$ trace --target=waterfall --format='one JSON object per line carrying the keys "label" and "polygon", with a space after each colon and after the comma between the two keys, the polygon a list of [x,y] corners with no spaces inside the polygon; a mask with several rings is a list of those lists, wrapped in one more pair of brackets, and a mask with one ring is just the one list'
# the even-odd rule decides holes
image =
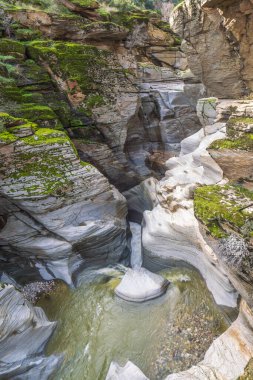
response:
{"label": "waterfall", "polygon": [[120,283],[115,289],[115,293],[121,298],[127,301],[137,302],[141,302],[149,300],[158,297],[164,293],[169,285],[169,281],[161,276],[157,274],[153,273],[142,267],[142,228],[140,224],[136,223],[130,222],[130,228],[132,233],[131,248],[131,268],[129,268]]}
{"label": "waterfall", "polygon": [[142,263],[142,237],[141,239],[142,233],[142,229],[140,224],[132,222],[130,222],[130,228],[132,233],[131,246],[131,265],[132,269],[137,270],[141,269]]}

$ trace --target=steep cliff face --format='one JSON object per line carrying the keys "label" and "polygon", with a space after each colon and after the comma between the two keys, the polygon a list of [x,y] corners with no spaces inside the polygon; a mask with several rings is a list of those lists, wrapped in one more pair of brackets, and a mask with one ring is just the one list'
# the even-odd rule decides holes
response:
{"label": "steep cliff face", "polygon": [[[70,13],[68,7],[63,9],[56,4],[53,9],[37,4],[30,8],[5,5],[3,18],[8,21],[8,34],[17,38],[17,30],[14,25],[19,24],[18,34],[23,30],[39,34],[42,42],[27,43],[24,51],[25,63],[20,64],[27,66],[27,58],[42,67],[42,71],[53,88],[53,94],[49,96],[47,88],[46,94],[50,99],[37,100],[39,104],[49,106],[57,115],[73,140],[83,160],[91,162],[121,190],[126,190],[150,175],[156,175],[156,160],[158,160],[158,176],[165,158],[178,151],[180,140],[200,128],[195,109],[197,99],[204,95],[204,86],[189,72],[187,59],[180,49],[180,39],[172,33],[167,23],[160,20],[157,14],[148,11],[124,13],[120,11],[104,16],[97,14],[96,21],[80,12]],[[65,40],[60,43],[42,41],[46,37],[52,40],[58,39]],[[25,90],[35,93],[37,88],[31,87]],[[54,102],[55,97],[62,100]],[[6,110],[6,102],[2,110]],[[122,173],[125,177],[123,182]]]}
{"label": "steep cliff face", "polygon": [[253,4],[252,0],[235,1],[235,0],[226,1],[212,0],[201,1],[204,8],[217,8],[222,18],[222,25],[227,33],[232,39],[233,43],[236,46],[240,56],[241,62],[241,71],[242,79],[245,83],[247,88],[251,91],[253,90],[253,80],[252,76],[253,68],[253,52],[252,48],[253,42]]}
{"label": "steep cliff face", "polygon": [[209,95],[221,98],[238,98],[252,91],[252,53],[251,49],[252,43],[252,18],[252,3],[248,1],[196,1],[186,0],[176,7],[172,14],[171,21],[174,30],[185,40],[182,46],[184,51],[189,57],[189,64],[194,74],[206,85]]}
{"label": "steep cliff face", "polygon": [[[128,13],[117,12],[103,18],[96,10],[97,4],[88,7],[74,2],[32,3],[29,7],[18,1],[9,4],[3,1],[1,14],[2,36],[0,43],[0,61],[1,161],[2,230],[1,235],[2,259],[6,270],[22,280],[24,273],[29,273],[32,279],[39,275],[45,278],[60,278],[71,284],[74,270],[84,260],[88,263],[108,263],[126,259],[128,252],[127,241],[126,204],[123,198],[95,168],[86,162],[93,164],[114,184],[121,190],[127,190],[152,174],[159,176],[164,173],[164,163],[167,158],[178,153],[181,140],[201,128],[195,110],[196,102],[205,92],[204,86],[189,72],[187,58],[179,47],[180,39],[170,30],[169,25],[152,12]],[[18,271],[11,265],[18,262]]]}

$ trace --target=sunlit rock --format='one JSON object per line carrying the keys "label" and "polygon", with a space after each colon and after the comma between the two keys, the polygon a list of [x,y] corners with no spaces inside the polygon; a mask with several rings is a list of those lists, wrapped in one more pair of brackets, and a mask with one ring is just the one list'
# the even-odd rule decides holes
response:
{"label": "sunlit rock", "polygon": [[115,293],[121,298],[127,301],[137,302],[141,302],[149,300],[157,297],[163,294],[166,290],[169,284],[169,282],[161,276],[153,273],[143,268],[141,268],[136,270],[128,269],[120,284],[119,284],[115,290]]}

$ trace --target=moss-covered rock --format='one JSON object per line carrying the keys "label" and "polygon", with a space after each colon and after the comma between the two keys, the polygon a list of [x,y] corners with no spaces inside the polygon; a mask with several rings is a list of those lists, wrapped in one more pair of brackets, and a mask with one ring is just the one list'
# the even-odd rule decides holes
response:
{"label": "moss-covered rock", "polygon": [[249,117],[231,117],[227,123],[226,127],[227,133],[228,138],[216,141],[213,142],[209,148],[212,149],[229,149],[238,150],[253,151],[253,118]]}
{"label": "moss-covered rock", "polygon": [[32,104],[28,104],[30,103],[22,105],[19,112],[24,118],[31,120],[33,122],[37,122],[42,127],[49,127],[57,129],[63,129],[63,127],[59,120],[58,120],[57,116],[51,108],[47,106],[38,105],[31,103]]}
{"label": "moss-covered rock", "polygon": [[246,237],[252,236],[253,228],[252,218],[253,216],[253,192],[250,191],[239,186],[229,185],[221,186],[216,185],[212,186],[206,186],[197,188],[194,195],[194,207],[195,215],[207,228],[213,237],[221,238],[234,231]]}
{"label": "moss-covered rock", "polygon": [[253,151],[253,134],[245,134],[244,136],[239,138],[233,139],[224,139],[213,142],[209,148],[212,149],[229,149],[238,150]]}
{"label": "moss-covered rock", "polygon": [[3,55],[14,56],[18,58],[19,57],[23,58],[25,53],[25,46],[21,43],[12,39],[11,39],[4,38],[0,39],[0,54]]}
{"label": "moss-covered rock", "polygon": [[[75,148],[65,132],[44,128],[37,128],[37,125],[29,121],[15,118],[8,114],[0,113],[0,120],[2,127],[0,134],[0,145],[11,145],[15,144],[15,154],[3,161],[1,170],[2,180],[2,186],[8,188],[9,193],[17,191],[17,182],[21,187],[23,196],[43,196],[62,191],[62,188],[71,186],[71,182],[68,178],[68,173],[72,164],[65,159],[64,153],[67,149],[74,154],[76,154]],[[4,152],[2,156],[0,149],[0,158],[3,159]],[[27,136],[25,129],[29,132]]]}
{"label": "moss-covered rock", "polygon": [[[90,116],[93,108],[104,104],[111,103],[115,100],[115,93],[111,90],[118,79],[124,81],[125,79],[125,72],[115,60],[114,56],[110,52],[99,49],[93,46],[66,42],[42,41],[35,41],[28,46],[28,50],[31,57],[38,62],[47,62],[56,79],[66,92],[68,97],[74,106],[84,113]],[[64,86],[61,85],[64,80]]]}
{"label": "moss-covered rock", "polygon": [[99,5],[97,1],[93,0],[69,0],[67,1],[73,4],[81,7],[95,9],[99,7]]}

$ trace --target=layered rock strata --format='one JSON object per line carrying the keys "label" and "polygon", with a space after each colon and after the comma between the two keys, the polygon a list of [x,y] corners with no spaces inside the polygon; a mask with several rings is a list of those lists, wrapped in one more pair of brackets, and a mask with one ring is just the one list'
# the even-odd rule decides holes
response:
{"label": "layered rock strata", "polygon": [[52,334],[56,326],[55,322],[49,322],[45,314],[42,309],[38,307],[34,307],[25,300],[23,296],[19,291],[15,290],[13,286],[10,285],[0,288],[0,302],[1,306],[0,315],[0,323],[1,329],[0,340],[1,344],[0,351],[0,379],[41,379],[45,380],[54,374],[59,367],[63,359],[63,355],[52,355],[48,357],[44,356],[43,351],[48,340]]}
{"label": "layered rock strata", "polygon": [[[192,71],[204,84],[207,87],[208,95],[223,98],[238,98],[247,93],[247,88],[251,89],[251,84],[245,72],[249,73],[251,68],[250,65],[245,68],[245,63],[251,61],[251,58],[245,58],[241,55],[253,56],[250,51],[251,41],[247,40],[252,23],[247,21],[248,14],[245,9],[243,17],[239,10],[244,7],[244,1],[232,2],[220,1],[216,7],[216,2],[196,0],[185,0],[173,10],[171,18],[171,23],[174,31],[178,33],[183,39],[182,47],[189,60],[189,64]],[[225,7],[227,14],[227,18],[220,10],[220,5]],[[244,43],[239,44],[242,38]]]}
{"label": "layered rock strata", "polygon": [[[3,76],[18,78],[18,90],[21,86],[26,91],[22,99],[17,95],[15,101],[28,104],[17,111],[17,116],[26,116],[26,108],[34,111],[35,107],[46,107],[57,125],[62,124],[73,140],[82,159],[91,162],[122,191],[129,189],[151,175],[159,176],[163,175],[165,167],[164,163],[170,156],[178,153],[181,140],[200,128],[195,109],[198,98],[203,97],[205,90],[203,86],[188,69],[187,59],[180,47],[180,40],[170,29],[168,24],[149,14],[135,14],[123,15],[119,12],[112,16],[112,22],[102,20],[95,22],[84,16],[69,14],[58,6],[53,9],[26,9],[4,4],[5,15],[10,21],[10,32],[16,37],[17,31],[12,25],[18,23],[20,31],[29,29],[33,33],[41,33],[41,42],[36,37],[36,42],[28,43],[26,47],[6,40],[0,47],[1,54],[11,53],[13,57],[9,63],[14,67]],[[2,110],[12,109],[13,95],[13,85],[10,81]],[[35,76],[31,77],[31,72],[39,71],[40,66],[43,74],[38,76],[40,84],[35,82]],[[62,40],[65,42],[44,41],[44,36],[53,40]],[[22,75],[19,74],[18,65],[22,66]],[[47,121],[46,108],[43,116]],[[122,172],[126,178],[122,181]],[[7,64],[8,57],[3,59]]]}
{"label": "layered rock strata", "polygon": [[68,283],[72,284],[72,274],[78,264],[95,265],[114,262],[127,257],[128,253],[126,234],[127,227],[125,218],[127,211],[125,198],[90,164],[80,161],[71,142],[64,132],[43,128],[39,128],[33,123],[2,114],[2,120],[5,125],[5,131],[1,133],[0,138],[1,145],[0,150],[2,166],[1,171],[1,212],[3,223],[0,234],[1,238],[1,255],[2,265],[7,272],[19,275],[20,281],[26,275],[37,278],[40,274],[43,279],[59,278]]}

